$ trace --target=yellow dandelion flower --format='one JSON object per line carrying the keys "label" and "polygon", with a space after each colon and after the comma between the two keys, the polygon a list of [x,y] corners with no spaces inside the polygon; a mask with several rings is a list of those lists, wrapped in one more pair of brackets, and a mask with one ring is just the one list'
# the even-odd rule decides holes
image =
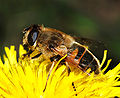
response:
{"label": "yellow dandelion flower", "polygon": [[[95,75],[93,72],[90,76],[85,73],[81,71],[80,72],[79,74],[75,74],[75,72],[71,72],[69,76],[66,70],[66,66],[64,65],[63,65],[58,68],[58,66],[60,62],[65,56],[59,60],[55,66],[54,67],[49,77],[48,82],[47,79],[48,75],[51,64],[50,60],[44,60],[39,58],[34,60],[29,58],[23,59],[25,60],[20,59],[18,63],[17,61],[16,53],[14,45],[9,48],[5,46],[6,56],[4,54],[4,64],[0,58],[0,97],[3,98],[50,98],[48,97],[57,98],[84,98],[93,98],[97,97],[106,98],[117,96],[120,97],[120,87],[116,87],[120,85],[120,83],[118,80],[120,76],[120,64],[117,65],[114,69],[110,70],[105,74],[103,74],[106,69],[107,68],[111,60],[108,61],[107,66],[103,69],[99,75]],[[19,55],[20,57],[26,52],[20,44]],[[106,51],[105,51],[103,60],[101,64],[101,66],[103,65],[106,58]],[[87,70],[88,72],[91,70]],[[45,88],[46,85],[46,90]]]}

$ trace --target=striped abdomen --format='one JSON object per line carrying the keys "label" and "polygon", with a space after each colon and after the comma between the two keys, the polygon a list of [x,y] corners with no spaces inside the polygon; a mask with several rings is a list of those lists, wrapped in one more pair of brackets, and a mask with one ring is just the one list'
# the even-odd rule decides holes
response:
{"label": "striped abdomen", "polygon": [[91,73],[93,71],[96,73],[94,74],[99,74],[99,68],[100,64],[98,60],[87,48],[80,44],[73,44],[73,45],[68,53],[68,55],[66,59],[67,61],[78,67],[82,70],[85,71],[89,68],[91,68]]}

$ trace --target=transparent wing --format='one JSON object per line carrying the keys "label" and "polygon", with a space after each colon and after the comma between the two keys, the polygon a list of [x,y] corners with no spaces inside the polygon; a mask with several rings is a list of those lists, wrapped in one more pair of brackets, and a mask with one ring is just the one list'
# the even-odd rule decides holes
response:
{"label": "transparent wing", "polygon": [[101,62],[103,55],[103,53],[106,48],[105,44],[101,41],[98,41],[85,38],[75,37],[76,42],[77,42],[88,47],[88,48]]}

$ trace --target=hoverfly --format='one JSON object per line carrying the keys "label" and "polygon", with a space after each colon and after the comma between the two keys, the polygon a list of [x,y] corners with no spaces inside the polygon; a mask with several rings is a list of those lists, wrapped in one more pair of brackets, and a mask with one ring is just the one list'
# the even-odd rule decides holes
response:
{"label": "hoverfly", "polygon": [[58,60],[63,56],[67,54],[67,56],[64,60],[65,63],[70,70],[70,67],[68,66],[74,66],[85,72],[89,68],[90,68],[92,73],[94,71],[95,74],[99,74],[100,70],[100,65],[99,61],[93,53],[84,45],[79,42],[76,41],[72,36],[65,34],[65,33],[55,29],[51,28],[44,27],[43,25],[31,25],[31,26],[25,29],[24,28],[23,34],[24,32],[23,41],[23,46],[27,47],[28,49],[28,53],[23,56],[31,54],[34,51],[38,51],[39,54],[38,54],[32,58],[34,58],[40,56],[42,54],[45,59],[51,58],[49,59],[53,62],[55,61],[53,60]]}

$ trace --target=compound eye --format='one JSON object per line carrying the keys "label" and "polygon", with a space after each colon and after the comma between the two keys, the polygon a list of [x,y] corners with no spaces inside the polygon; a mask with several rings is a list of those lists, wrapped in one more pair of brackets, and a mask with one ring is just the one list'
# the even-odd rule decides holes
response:
{"label": "compound eye", "polygon": [[28,42],[31,46],[34,45],[35,42],[37,38],[38,34],[38,32],[30,32],[30,34],[28,36]]}
{"label": "compound eye", "polygon": [[37,32],[34,32],[32,38],[34,43],[36,41],[37,37]]}

